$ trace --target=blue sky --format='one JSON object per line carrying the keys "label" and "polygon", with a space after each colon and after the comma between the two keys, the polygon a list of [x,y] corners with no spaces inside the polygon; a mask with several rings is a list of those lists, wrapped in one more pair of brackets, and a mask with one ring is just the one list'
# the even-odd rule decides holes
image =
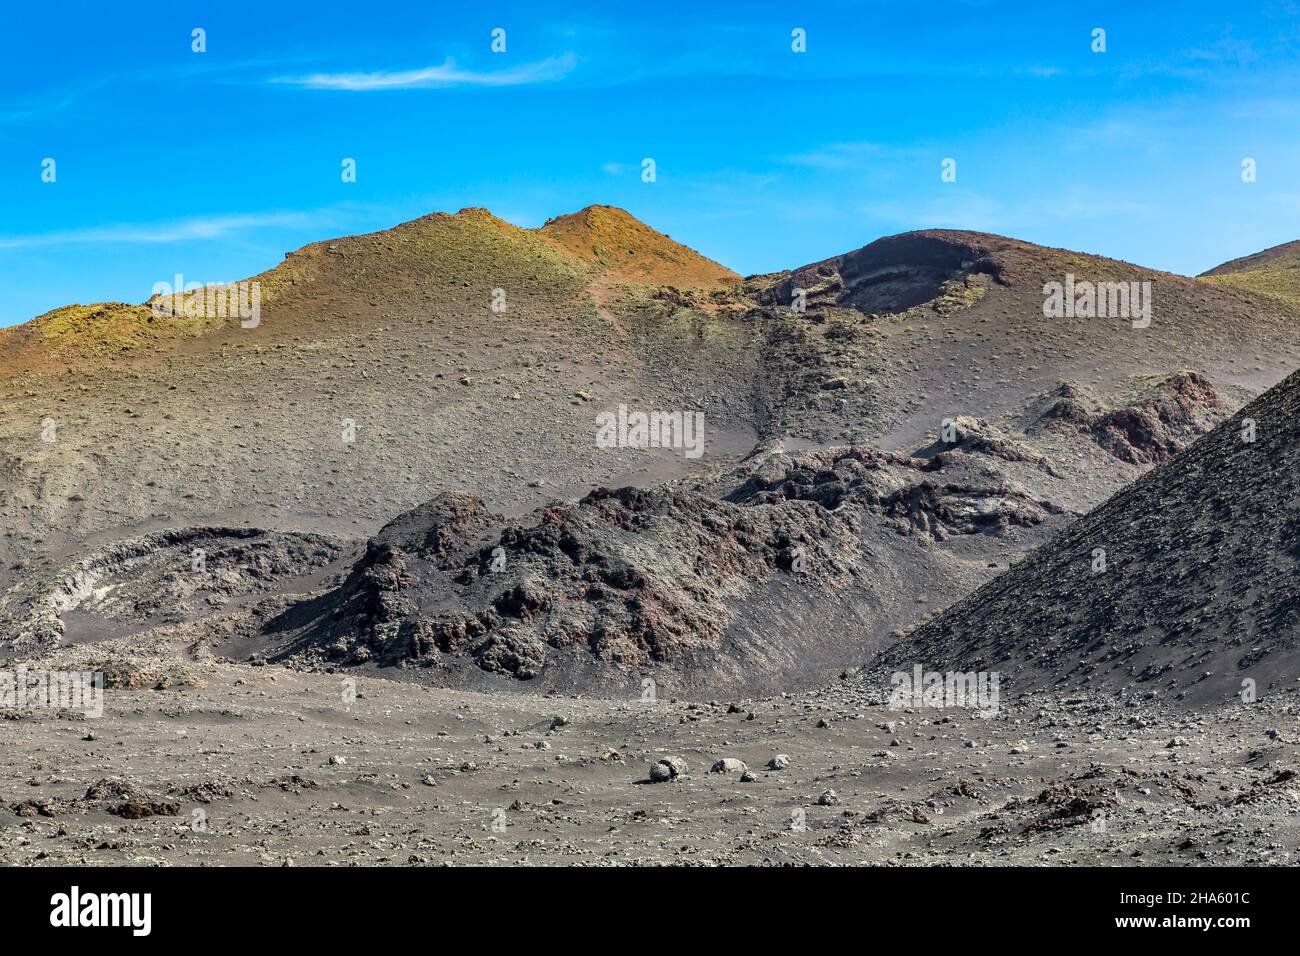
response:
{"label": "blue sky", "polygon": [[[10,4],[0,41],[0,325],[20,322],[69,302],[144,301],[158,281],[230,281],[258,273],[308,241],[387,227],[428,212],[480,205],[525,227],[594,202],[615,204],[744,274],[791,267],[859,247],[884,234],[936,226],[982,229],[1187,273],[1300,236],[1300,69],[1300,17],[1295,4],[978,2],[465,4],[393,1],[373,4],[165,3]],[[791,52],[791,30],[806,30],[807,53]],[[357,160],[357,182],[340,179],[343,158]],[[1257,182],[1242,183],[1241,162],[1256,159]],[[941,181],[943,159],[957,160],[957,182]],[[655,159],[657,181],[641,182],[641,161]],[[191,51],[193,29],[205,29],[207,52]],[[506,29],[506,52],[490,50],[496,27]],[[1097,27],[1106,30],[1106,52],[1091,51]],[[41,181],[45,158],[56,160],[54,183]]]}

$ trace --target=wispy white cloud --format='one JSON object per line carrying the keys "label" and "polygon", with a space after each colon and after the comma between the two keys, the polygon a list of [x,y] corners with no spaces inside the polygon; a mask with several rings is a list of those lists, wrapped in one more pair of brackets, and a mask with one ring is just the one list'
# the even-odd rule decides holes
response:
{"label": "wispy white cloud", "polygon": [[92,99],[103,90],[141,85],[208,83],[215,82],[244,84],[250,78],[273,66],[284,69],[286,61],[281,57],[276,59],[216,60],[205,57],[191,57],[181,65],[151,66],[100,73],[92,77],[78,77],[75,82],[69,82],[34,93],[22,100],[0,104],[0,125],[41,121],[53,114],[72,108],[84,99]]}
{"label": "wispy white cloud", "polygon": [[1003,203],[989,197],[966,190],[954,191],[943,197],[924,202],[889,200],[866,203],[858,207],[868,218],[889,227],[918,228],[957,228],[998,231],[1016,224],[1015,217],[1009,214]]}
{"label": "wispy white cloud", "polygon": [[504,70],[482,71],[459,69],[450,58],[442,64],[413,70],[334,73],[317,73],[299,76],[273,78],[270,82],[319,90],[366,91],[474,86],[489,87],[528,85],[558,80],[568,74],[576,63],[572,53]]}
{"label": "wispy white cloud", "polygon": [[909,228],[950,228],[1005,232],[1037,228],[1052,223],[1110,219],[1129,221],[1150,215],[1153,211],[1149,204],[1091,191],[1075,190],[1059,195],[1035,197],[1022,197],[1008,201],[970,190],[944,187],[947,195],[924,202],[881,201],[862,205],[859,210],[873,220],[885,225]]}
{"label": "wispy white cloud", "polygon": [[879,156],[882,152],[882,146],[868,142],[842,142],[830,144],[801,153],[781,157],[779,161],[792,165],[821,169],[843,169],[858,165],[865,160]]}
{"label": "wispy white cloud", "polygon": [[340,225],[348,218],[340,208],[301,212],[284,211],[200,217],[152,223],[116,224],[20,235],[0,235],[0,249],[19,249],[74,245],[117,244],[149,244],[218,239],[253,230],[272,228],[314,229]]}

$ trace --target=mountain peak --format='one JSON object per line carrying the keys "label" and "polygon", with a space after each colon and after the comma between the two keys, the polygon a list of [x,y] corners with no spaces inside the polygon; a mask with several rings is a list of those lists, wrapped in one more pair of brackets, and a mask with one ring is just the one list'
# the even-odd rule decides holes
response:
{"label": "mountain peak", "polygon": [[1230,260],[1200,274],[1200,277],[1218,276],[1272,268],[1293,268],[1300,264],[1300,240],[1294,240],[1267,248],[1258,252]]}
{"label": "mountain peak", "polygon": [[627,282],[717,288],[731,285],[740,279],[739,275],[650,227],[622,208],[605,205],[590,205],[575,212],[550,219],[536,232],[564,251]]}
{"label": "mountain peak", "polygon": [[1199,278],[1214,284],[1227,286],[1279,300],[1293,307],[1300,306],[1300,239],[1271,247],[1256,253],[1228,261],[1201,274]]}
{"label": "mountain peak", "polygon": [[591,204],[572,213],[551,217],[542,228],[561,221],[576,220],[589,224],[596,224],[602,222],[630,222],[644,225],[637,218],[621,207],[604,204]]}

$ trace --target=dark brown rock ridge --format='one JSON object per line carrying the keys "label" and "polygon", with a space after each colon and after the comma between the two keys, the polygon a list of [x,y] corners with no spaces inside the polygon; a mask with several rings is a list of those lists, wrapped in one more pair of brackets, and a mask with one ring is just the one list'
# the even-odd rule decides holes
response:
{"label": "dark brown rock ridge", "polygon": [[1202,375],[1185,370],[1141,383],[1138,393],[1120,407],[1106,408],[1077,386],[1065,382],[1051,394],[1036,424],[1043,427],[1074,427],[1079,433],[1091,436],[1100,446],[1120,460],[1135,464],[1152,464],[1167,460],[1227,416],[1228,408],[1218,390]]}
{"label": "dark brown rock ridge", "polygon": [[989,464],[986,456],[957,450],[916,458],[865,448],[843,448],[776,456],[754,463],[726,495],[682,484],[645,488],[597,489],[578,501],[557,501],[520,519],[494,514],[473,494],[443,494],[399,517],[374,536],[340,588],[290,609],[264,625],[272,655],[318,666],[400,666],[436,682],[500,681],[615,691],[650,675],[676,686],[777,687],[824,675],[880,644],[887,633],[917,611],[912,591],[900,581],[922,582],[938,600],[949,601],[968,578],[943,572],[964,537],[1009,543],[1047,523],[1058,524],[1064,511]]}

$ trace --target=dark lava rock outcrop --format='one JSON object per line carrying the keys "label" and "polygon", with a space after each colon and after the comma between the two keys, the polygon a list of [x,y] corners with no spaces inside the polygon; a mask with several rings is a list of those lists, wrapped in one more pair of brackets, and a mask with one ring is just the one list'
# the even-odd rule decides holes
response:
{"label": "dark lava rock outcrop", "polygon": [[955,451],[918,459],[861,447],[777,455],[752,463],[726,495],[682,485],[594,491],[576,502],[555,502],[520,520],[495,514],[474,494],[443,494],[399,517],[375,535],[341,587],[278,615],[262,629],[273,645],[268,655],[318,666],[394,666],[420,669],[432,681],[455,683],[496,682],[629,693],[647,675],[672,687],[777,688],[813,681],[879,647],[888,632],[917,614],[917,599],[947,602],[972,583],[966,563],[939,544],[970,536],[997,540],[1032,528],[1061,513],[977,456]]}
{"label": "dark lava rock outcrop", "polygon": [[[466,664],[486,673],[528,680],[556,667],[593,672],[597,684],[608,667],[615,683],[627,683],[629,673],[662,667],[689,672],[708,668],[726,654],[729,626],[738,618],[732,605],[790,590],[811,590],[821,599],[860,583],[859,528],[852,514],[835,515],[812,502],[789,501],[777,507],[743,507],[686,491],[601,488],[574,503],[557,503],[536,512],[533,525],[490,513],[479,497],[447,493],[399,517],[374,537],[344,584],[331,598],[328,617],[308,627],[308,657],[353,664],[414,665],[455,672]],[[760,654],[756,666],[781,666]]]}
{"label": "dark lava rock outcrop", "polygon": [[983,275],[998,281],[1002,262],[994,253],[1018,244],[999,236],[964,231],[927,230],[885,237],[857,250],[798,268],[780,277],[760,293],[759,300],[768,305],[790,305],[797,289],[802,289],[810,301],[857,309],[866,313],[898,313],[941,297],[953,288],[952,283],[966,284],[971,276]]}
{"label": "dark lava rock outcrop", "polygon": [[1139,383],[1136,392],[1120,407],[1104,408],[1077,386],[1065,382],[1044,401],[1036,424],[1040,427],[1072,428],[1089,436],[1116,458],[1134,464],[1154,464],[1172,457],[1227,416],[1229,410],[1217,389],[1204,377],[1192,371],[1180,371],[1170,375]]}
{"label": "dark lava rock outcrop", "polygon": [[309,577],[327,568],[345,553],[341,543],[327,536],[234,527],[196,527],[163,530],[84,549],[75,560],[58,566],[31,565],[23,585],[0,597],[0,648],[21,652],[43,649],[67,641],[86,641],[123,636],[154,626],[190,620],[252,600],[278,589],[285,581]]}

